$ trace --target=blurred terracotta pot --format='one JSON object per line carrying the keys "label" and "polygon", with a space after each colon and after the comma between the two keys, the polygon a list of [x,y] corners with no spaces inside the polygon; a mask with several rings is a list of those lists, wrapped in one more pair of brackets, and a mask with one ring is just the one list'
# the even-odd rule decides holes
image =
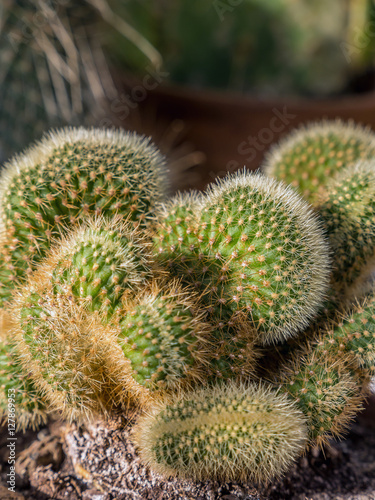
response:
{"label": "blurred terracotta pot", "polygon": [[209,90],[195,90],[161,83],[148,91],[144,82],[127,81],[122,80],[118,98],[111,102],[112,123],[151,135],[165,152],[181,149],[181,157],[189,174],[182,177],[174,188],[202,188],[216,177],[245,166],[250,169],[257,169],[262,161],[265,152],[287,132],[302,123],[319,119],[325,117],[331,119],[338,117],[345,120],[349,119],[375,127],[375,92],[331,99],[305,99],[289,98],[268,100]]}

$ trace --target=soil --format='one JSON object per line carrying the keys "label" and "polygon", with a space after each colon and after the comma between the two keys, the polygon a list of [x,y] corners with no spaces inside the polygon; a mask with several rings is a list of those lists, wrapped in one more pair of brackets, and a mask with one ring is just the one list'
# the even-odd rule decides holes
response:
{"label": "soil", "polygon": [[0,500],[38,500],[57,499],[82,500],[273,500],[375,500],[375,397],[372,397],[369,405],[353,424],[347,438],[340,442],[333,443],[323,452],[315,448],[300,459],[283,479],[268,486],[257,487],[252,484],[218,484],[214,482],[198,483],[171,478],[163,479],[142,465],[130,441],[131,426],[124,416],[105,424],[98,422],[94,424],[78,427],[52,421],[38,432],[32,431],[17,434],[16,493],[9,492],[7,482],[9,470],[7,430],[3,428],[0,437]]}

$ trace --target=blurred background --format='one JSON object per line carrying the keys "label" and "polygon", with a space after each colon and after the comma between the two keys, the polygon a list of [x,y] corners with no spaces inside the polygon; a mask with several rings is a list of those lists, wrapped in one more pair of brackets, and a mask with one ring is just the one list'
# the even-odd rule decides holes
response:
{"label": "blurred background", "polygon": [[150,135],[169,159],[174,189],[202,187],[217,176],[244,166],[257,168],[270,145],[299,123],[327,116],[349,118],[375,126],[375,5],[373,0],[36,0],[1,0],[0,12],[0,161],[5,161],[51,127],[70,125],[122,127]]}

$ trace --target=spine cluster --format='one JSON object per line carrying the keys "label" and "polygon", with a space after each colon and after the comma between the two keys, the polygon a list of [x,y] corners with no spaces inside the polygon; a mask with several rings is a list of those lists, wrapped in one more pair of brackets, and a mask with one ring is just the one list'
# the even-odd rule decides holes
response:
{"label": "spine cluster", "polygon": [[148,141],[132,134],[94,130],[70,129],[54,132],[6,166],[0,180],[0,325],[0,400],[1,418],[6,418],[6,392],[16,385],[20,428],[42,424],[49,412],[69,420],[79,421],[131,411],[139,417],[134,436],[141,458],[160,474],[203,480],[265,482],[284,473],[304,450],[342,436],[351,420],[361,408],[369,378],[374,372],[374,299],[371,276],[375,243],[373,206],[375,181],[373,161],[356,161],[371,156],[375,144],[370,133],[351,124],[325,123],[299,131],[268,158],[267,172],[294,184],[315,204],[314,209],[293,188],[259,173],[240,172],[212,185],[203,193],[181,194],[166,200],[164,159]]}

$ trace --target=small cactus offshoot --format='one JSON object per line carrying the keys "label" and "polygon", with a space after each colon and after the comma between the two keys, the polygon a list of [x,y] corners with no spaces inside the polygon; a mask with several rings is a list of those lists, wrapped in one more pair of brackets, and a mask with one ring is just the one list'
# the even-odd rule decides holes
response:
{"label": "small cactus offshoot", "polygon": [[199,309],[199,303],[194,295],[188,290],[184,290],[177,281],[169,283],[155,280],[151,285],[137,300],[134,304],[127,304],[124,308],[124,313],[119,323],[120,332],[117,341],[123,351],[125,358],[129,360],[132,370],[131,377],[139,387],[135,391],[147,397],[147,393],[153,393],[159,390],[164,391],[178,388],[182,386],[188,387],[199,382],[204,383],[207,378],[207,372],[214,348],[211,330],[211,325],[204,321],[203,314]]}
{"label": "small cactus offshoot", "polygon": [[330,437],[340,438],[346,430],[350,422],[362,408],[363,397],[358,382],[349,369],[347,360],[343,357],[331,355],[331,350],[324,354],[317,348],[311,347],[305,354],[298,351],[294,352],[281,368],[279,378],[282,385],[282,391],[288,394],[296,403],[306,417],[310,444],[317,444],[321,446],[326,443]]}
{"label": "small cactus offshoot", "polygon": [[48,402],[50,408],[69,420],[79,420],[86,419],[98,414],[108,414],[116,404],[116,399],[105,362],[108,357],[116,357],[115,342],[117,337],[93,315],[89,315],[66,296],[56,297],[44,285],[44,280],[35,274],[33,283],[27,286],[24,294],[17,297],[12,311],[17,324],[14,332],[17,347],[24,370],[29,373],[33,382]]}
{"label": "small cactus offshoot", "polygon": [[264,165],[264,171],[268,175],[292,185],[307,199],[311,202],[315,202],[317,193],[323,193],[327,180],[335,176],[339,171],[361,159],[371,159],[375,153],[375,135],[369,129],[350,122],[343,122],[339,120],[334,121],[322,121],[298,128],[277,145],[272,147],[266,158]]}
{"label": "small cactus offshoot", "polygon": [[259,482],[266,482],[281,475],[293,462],[303,450],[306,443],[307,433],[304,416],[291,400],[264,385],[227,383],[205,389],[199,389],[176,398],[159,403],[145,416],[141,417],[135,431],[134,439],[139,449],[141,457],[153,470],[166,476],[191,477],[198,481],[203,480],[235,481],[248,480]]}
{"label": "small cactus offshoot", "polygon": [[167,183],[164,159],[148,139],[133,133],[96,129],[69,128],[52,132],[22,154],[12,159],[4,168],[0,177],[0,302],[8,300],[15,283],[32,271],[48,249],[53,239],[60,236],[65,226],[85,221],[88,215],[104,215],[108,217],[119,214],[142,226],[149,224],[153,216],[155,204],[163,199]]}
{"label": "small cactus offshoot", "polygon": [[98,218],[70,233],[64,240],[59,242],[46,261],[46,266],[52,268],[52,285],[55,293],[73,295],[79,301],[85,304],[88,310],[101,310],[102,314],[106,311],[107,316],[111,317],[121,306],[123,300],[128,296],[135,293],[146,285],[151,276],[152,259],[150,251],[150,244],[146,235],[133,228],[129,222],[124,222],[120,219],[108,220]]}
{"label": "small cactus offshoot", "polygon": [[375,374],[375,297],[374,292],[370,296],[352,306],[346,313],[341,313],[336,320],[331,322],[325,329],[319,339],[319,344],[326,354],[337,352],[351,355],[357,368],[363,371],[369,375]]}

